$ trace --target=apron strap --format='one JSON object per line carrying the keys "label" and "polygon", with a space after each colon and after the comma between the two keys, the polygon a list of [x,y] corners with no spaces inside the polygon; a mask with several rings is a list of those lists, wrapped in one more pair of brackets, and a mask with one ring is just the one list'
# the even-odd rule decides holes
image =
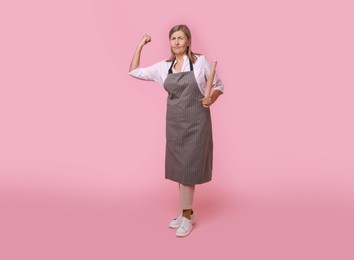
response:
{"label": "apron strap", "polygon": [[[172,74],[173,73],[172,70],[174,63],[176,59],[175,58],[172,62],[168,72],[168,74]],[[192,59],[189,59],[190,67],[190,71],[193,71],[194,70],[192,61],[190,60]]]}

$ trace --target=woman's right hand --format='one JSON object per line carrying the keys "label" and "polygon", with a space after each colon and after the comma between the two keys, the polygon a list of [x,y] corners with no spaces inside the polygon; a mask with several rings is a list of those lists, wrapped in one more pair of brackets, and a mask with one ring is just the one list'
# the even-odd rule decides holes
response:
{"label": "woman's right hand", "polygon": [[151,42],[151,36],[150,36],[146,34],[145,34],[141,40],[139,44],[140,47],[141,45],[141,47],[145,45],[150,42]]}

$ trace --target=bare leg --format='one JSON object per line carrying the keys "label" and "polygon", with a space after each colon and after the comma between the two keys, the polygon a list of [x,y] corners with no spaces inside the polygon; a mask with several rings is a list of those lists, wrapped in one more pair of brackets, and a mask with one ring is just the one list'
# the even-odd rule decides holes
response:
{"label": "bare leg", "polygon": [[195,185],[187,185],[179,184],[180,198],[180,207],[182,211],[183,216],[189,219],[191,219],[191,215],[193,214],[193,203],[194,197]]}

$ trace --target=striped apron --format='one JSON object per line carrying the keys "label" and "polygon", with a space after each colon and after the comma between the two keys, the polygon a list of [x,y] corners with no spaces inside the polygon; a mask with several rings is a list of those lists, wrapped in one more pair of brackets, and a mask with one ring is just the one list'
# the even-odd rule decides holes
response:
{"label": "striped apron", "polygon": [[164,83],[164,89],[168,92],[166,122],[166,144],[165,167],[165,178],[187,185],[199,184],[211,181],[212,175],[213,147],[211,117],[209,108],[204,108],[200,100],[204,97],[200,91],[194,74],[192,61],[190,61],[190,71],[175,73],[172,72],[173,61],[169,70],[168,75]]}

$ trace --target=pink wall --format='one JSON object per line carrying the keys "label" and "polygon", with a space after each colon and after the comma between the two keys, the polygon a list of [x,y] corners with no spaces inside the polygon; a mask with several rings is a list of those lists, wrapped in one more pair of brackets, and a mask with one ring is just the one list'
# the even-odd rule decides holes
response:
{"label": "pink wall", "polygon": [[[0,146],[0,167],[2,183],[11,182],[14,175],[22,176],[31,173],[47,175],[60,175],[59,179],[66,178],[62,171],[74,174],[89,171],[92,181],[105,174],[107,183],[113,190],[119,180],[131,184],[131,174],[143,171],[163,172],[165,93],[157,84],[135,80],[126,75],[134,48],[144,33],[152,35],[152,43],[143,50],[142,65],[148,65],[167,57],[169,53],[167,35],[169,28],[176,23],[187,23],[192,30],[194,50],[205,54],[209,60],[219,60],[218,72],[225,85],[225,93],[213,107],[214,137],[216,146],[215,178],[239,189],[269,192],[279,189],[333,189],[339,193],[351,183],[354,169],[353,78],[354,38],[350,31],[353,20],[349,0],[332,3],[328,1],[298,1],[291,3],[280,1],[250,1],[246,3],[223,1],[213,5],[196,1],[169,2],[165,1],[143,1],[139,4],[128,1],[61,1],[54,2],[36,1],[14,1],[1,4],[2,39],[1,43]],[[188,11],[181,8],[188,3]]]}

